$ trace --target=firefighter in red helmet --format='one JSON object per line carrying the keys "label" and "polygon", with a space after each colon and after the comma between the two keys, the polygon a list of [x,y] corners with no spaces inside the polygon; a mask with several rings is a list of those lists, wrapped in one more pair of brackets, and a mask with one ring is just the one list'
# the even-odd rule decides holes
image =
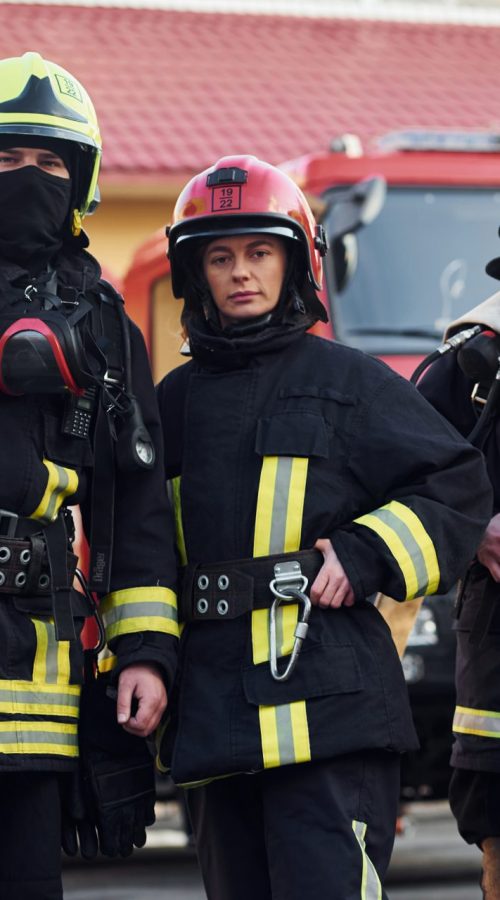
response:
{"label": "firefighter in red helmet", "polygon": [[[154,820],[154,770],[147,735],[156,728],[165,707],[176,656],[176,567],[161,456],[161,432],[154,390],[142,335],[126,316],[121,296],[102,278],[99,263],[89,254],[81,220],[96,205],[101,143],[95,111],[85,88],[62,67],[33,52],[0,61],[0,894],[2,900],[61,900],[61,842],[68,853],[126,855],[145,841],[145,826]],[[94,615],[97,596],[103,641],[98,680],[94,656],[89,652],[86,666],[80,636],[85,618]],[[89,582],[75,570],[73,506],[80,506],[85,534],[89,540]]]}
{"label": "firefighter in red helmet", "polygon": [[193,360],[169,373],[157,387],[164,430],[166,475],[172,481],[180,553],[184,566],[180,616],[184,623],[171,719],[161,742],[160,760],[186,792],[202,871],[209,900],[282,900],[386,896],[382,885],[393,845],[399,789],[399,755],[417,744],[400,663],[386,623],[367,597],[380,590],[404,602],[420,593],[446,592],[460,573],[462,562],[479,541],[489,512],[490,494],[481,456],[437,415],[412,387],[383,364],[357,351],[306,333],[326,313],[318,297],[327,245],[322,227],[316,224],[304,196],[286,174],[252,156],[228,156],[192,179],[179,196],[168,237],[174,294],[184,299],[182,318]]}

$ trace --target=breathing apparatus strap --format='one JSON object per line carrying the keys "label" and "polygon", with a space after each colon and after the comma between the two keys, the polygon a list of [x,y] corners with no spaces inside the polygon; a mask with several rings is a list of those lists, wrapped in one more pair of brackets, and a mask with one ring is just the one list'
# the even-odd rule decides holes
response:
{"label": "breathing apparatus strap", "polygon": [[67,640],[76,640],[76,635],[71,603],[71,586],[69,582],[67,567],[67,553],[68,539],[64,515],[59,515],[56,520],[44,529],[46,548],[51,577],[52,601],[52,606],[55,628],[56,639],[60,641]]}
{"label": "breathing apparatus strap", "polygon": [[[90,542],[89,590],[104,594],[109,593],[114,530],[114,511],[116,470],[114,425],[111,406],[102,390],[97,414],[94,442],[94,466],[92,486]],[[109,292],[100,294],[100,304],[95,306],[94,315],[100,319],[95,324],[94,333],[103,335],[103,347],[108,363],[107,379],[110,387],[114,385],[127,389],[126,361],[130,358],[130,336],[128,327],[122,328],[120,317],[122,312],[118,305],[123,302],[122,297],[105,283]]]}
{"label": "breathing apparatus strap", "polygon": [[115,478],[115,463],[114,444],[108,414],[101,399],[99,406],[95,428],[95,457],[92,486],[90,543],[89,590],[104,594],[109,593],[112,557],[114,524]]}

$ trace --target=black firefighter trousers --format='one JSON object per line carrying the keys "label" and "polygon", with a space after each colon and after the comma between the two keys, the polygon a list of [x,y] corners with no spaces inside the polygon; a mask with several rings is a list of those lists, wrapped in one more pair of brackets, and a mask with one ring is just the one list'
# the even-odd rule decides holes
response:
{"label": "black firefighter trousers", "polygon": [[366,751],[324,761],[288,766],[251,775],[237,775],[186,791],[187,802],[195,836],[197,851],[208,900],[358,900],[388,900],[382,885],[393,848],[400,784],[399,773],[399,755],[382,751]]}
{"label": "black firefighter trousers", "polygon": [[0,774],[0,900],[62,900],[61,863],[61,831],[59,775],[49,772],[8,772]]}

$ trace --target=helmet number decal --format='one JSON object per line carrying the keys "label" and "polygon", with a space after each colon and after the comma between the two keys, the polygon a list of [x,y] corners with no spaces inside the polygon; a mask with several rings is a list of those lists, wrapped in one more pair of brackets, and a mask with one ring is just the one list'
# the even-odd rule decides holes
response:
{"label": "helmet number decal", "polygon": [[224,186],[212,187],[212,211],[216,212],[224,210],[237,210],[241,209],[241,185]]}
{"label": "helmet number decal", "polygon": [[82,96],[78,86],[73,80],[57,72],[55,74],[60,93],[68,96],[82,103]]}

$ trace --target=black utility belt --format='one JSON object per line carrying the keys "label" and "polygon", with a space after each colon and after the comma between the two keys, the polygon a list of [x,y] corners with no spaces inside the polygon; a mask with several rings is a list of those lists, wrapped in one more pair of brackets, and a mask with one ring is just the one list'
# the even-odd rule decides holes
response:
{"label": "black utility belt", "polygon": [[[40,535],[33,535],[28,538],[18,538],[0,535],[0,595],[7,595],[14,598],[16,608],[22,612],[49,616],[52,612],[52,598],[53,586],[44,538]],[[94,614],[83,594],[71,590],[71,605],[73,616],[88,616]],[[68,588],[72,584],[77,564],[77,556],[67,550],[66,561],[67,582]]]}
{"label": "black utility belt", "polygon": [[0,535],[0,593],[13,595],[22,594],[48,594],[51,590],[51,581],[49,563],[46,551],[45,541],[41,535],[35,535],[25,538],[19,538]]}
{"label": "black utility belt", "polygon": [[[325,560],[319,550],[303,550],[295,552],[235,560],[205,565],[199,564],[187,566],[183,579],[179,608],[179,617],[182,622],[225,621],[234,619],[256,609],[272,607],[275,596],[270,588],[272,583],[278,582],[276,586],[280,588],[280,573],[283,573],[284,584],[293,583],[296,577],[302,589],[308,591]],[[286,594],[286,587],[281,591]]]}

